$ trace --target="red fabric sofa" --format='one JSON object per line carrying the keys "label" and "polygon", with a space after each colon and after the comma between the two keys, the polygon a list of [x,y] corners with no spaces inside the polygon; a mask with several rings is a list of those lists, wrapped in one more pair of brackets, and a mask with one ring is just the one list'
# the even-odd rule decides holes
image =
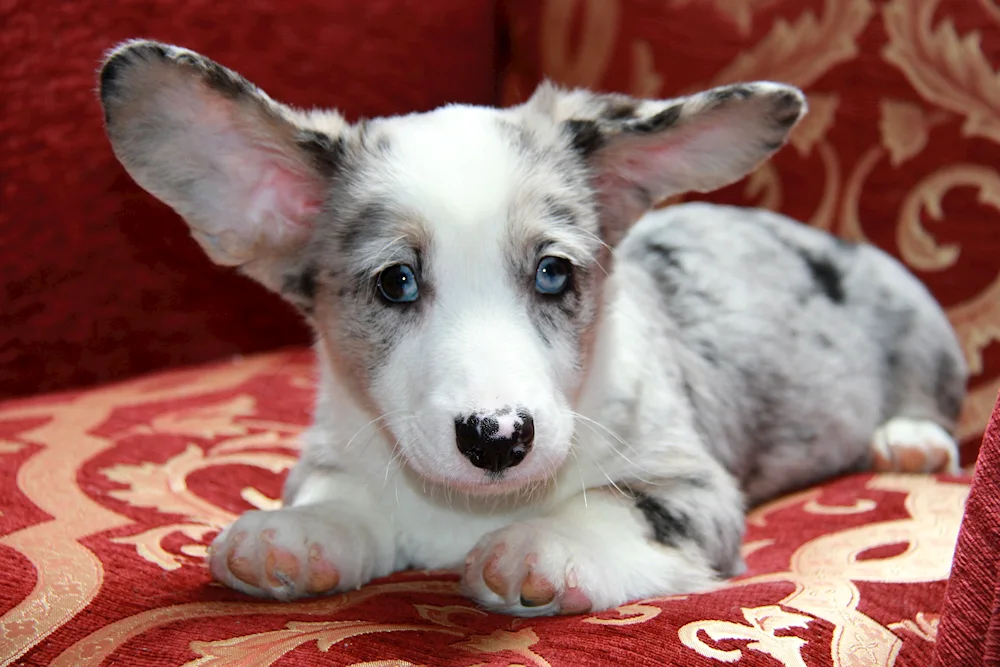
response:
{"label": "red fabric sofa", "polygon": [[[8,575],[0,591],[0,664],[53,665],[600,665],[980,665],[1000,662],[1000,487],[1000,409],[982,439],[1000,388],[1000,122],[1000,14],[992,3],[945,0],[332,0],[285,3],[188,0],[105,3],[10,0],[2,9],[0,75],[0,278],[0,564]],[[760,78],[787,81],[807,90],[812,112],[775,160],[710,200],[771,207],[846,237],[875,242],[904,260],[942,301],[961,338],[973,374],[959,429],[967,473],[960,477],[856,474],[775,501],[752,512],[744,548],[749,571],[716,593],[639,601],[601,614],[528,621],[487,614],[457,595],[455,575],[411,571],[380,580],[353,593],[286,605],[252,600],[211,583],[202,556],[217,529],[246,509],[274,507],[311,405],[315,382],[307,334],[292,310],[254,284],[210,265],[172,213],[136,187],[115,162],[103,134],[92,87],[100,54],[121,39],[147,36],[191,46],[245,73],[275,97],[300,105],[336,106],[352,118],[428,109],[447,102],[514,104],[544,76],[571,85],[664,97],[717,83]]]}

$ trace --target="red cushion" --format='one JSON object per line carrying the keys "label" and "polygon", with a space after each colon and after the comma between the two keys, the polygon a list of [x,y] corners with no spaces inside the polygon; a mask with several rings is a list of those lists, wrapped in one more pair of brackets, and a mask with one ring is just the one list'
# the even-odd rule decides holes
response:
{"label": "red cushion", "polygon": [[806,89],[812,110],[793,134],[791,145],[746,180],[705,198],[717,202],[770,207],[853,240],[868,239],[901,258],[943,303],[962,340],[973,375],[959,430],[966,464],[972,461],[1000,384],[1000,175],[1000,105],[995,70],[1000,64],[1000,20],[989,4],[951,0],[752,0],[725,2],[721,0],[503,0],[510,31],[509,61],[504,82],[505,102],[523,101],[543,75],[565,84],[662,98],[741,80],[770,79],[794,84]]}
{"label": "red cushion", "polygon": [[494,102],[494,13],[492,0],[333,0],[302,2],[210,0],[130,0],[126,2],[13,0],[4,3],[0,33],[0,188],[0,285],[0,396],[31,393],[130,376],[146,370],[308,341],[307,329],[279,299],[229,271],[217,269],[204,258],[179,218],[137,187],[115,161],[101,126],[101,112],[95,96],[96,70],[104,51],[127,37],[152,37],[197,49],[248,76],[276,98],[298,105],[339,107],[351,118],[424,110],[452,101]]}
{"label": "red cushion", "polygon": [[742,665],[883,665],[925,665],[933,646],[951,557],[968,489],[966,480],[924,476],[862,475],[847,477],[780,500],[752,513],[744,547],[749,572],[715,593],[641,601],[599,614],[527,621],[482,612],[456,592],[456,577],[445,573],[401,573],[348,594],[286,604],[254,600],[211,583],[202,555],[218,528],[251,506],[273,507],[314,396],[312,354],[292,351],[153,376],[84,392],[0,404],[0,568],[5,574],[0,594],[0,657],[29,665],[272,665],[432,665],[436,667],[480,665],[717,665],[720,658]]}

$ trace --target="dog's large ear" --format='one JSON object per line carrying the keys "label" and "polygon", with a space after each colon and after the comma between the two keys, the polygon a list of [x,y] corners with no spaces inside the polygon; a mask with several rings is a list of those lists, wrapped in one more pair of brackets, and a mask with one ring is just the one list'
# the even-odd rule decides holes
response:
{"label": "dog's large ear", "polygon": [[275,102],[241,76],[204,57],[187,50],[150,41],[134,41],[123,44],[109,54],[100,72],[100,93],[108,134],[117,157],[138,184],[178,212],[188,223],[193,235],[212,260],[221,265],[236,266],[272,289],[280,290],[285,265],[293,260],[310,237],[315,217],[324,203],[325,185],[336,170],[344,121],[336,115],[325,115],[324,133],[305,126],[309,117]]}
{"label": "dog's large ear", "polygon": [[603,222],[608,243],[616,243],[632,223],[653,206],[674,195],[688,191],[709,192],[739,180],[781,147],[807,107],[803,94],[794,87],[767,81],[716,88],[686,97],[662,101],[641,100],[618,94],[600,95],[581,90],[565,91],[544,83],[526,105],[559,121],[570,146],[590,162],[601,201]]}

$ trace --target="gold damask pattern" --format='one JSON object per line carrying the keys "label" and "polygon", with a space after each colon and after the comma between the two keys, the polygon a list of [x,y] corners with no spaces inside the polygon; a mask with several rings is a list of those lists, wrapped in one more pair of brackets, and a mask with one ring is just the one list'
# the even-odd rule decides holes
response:
{"label": "gold damask pattern", "polygon": [[257,667],[297,656],[336,665],[602,665],[607,642],[631,647],[633,664],[758,664],[758,657],[777,664],[892,665],[907,651],[919,657],[933,645],[941,594],[968,489],[966,483],[920,476],[858,476],[783,498],[752,513],[744,551],[750,570],[717,593],[641,600],[604,613],[557,619],[516,619],[488,614],[458,595],[456,577],[446,573],[403,573],[348,594],[294,603],[257,602],[211,584],[204,565],[205,546],[217,529],[246,507],[273,507],[282,472],[292,463],[311,399],[311,355],[296,351],[255,357],[199,370],[177,372],[77,394],[0,406],[0,429],[7,482],[19,492],[3,506],[4,520],[20,516],[28,524],[3,534],[0,557],[8,572],[25,558],[35,582],[20,599],[5,604],[0,622],[1,664],[99,665],[103,663]]}
{"label": "gold damask pattern", "polygon": [[[973,376],[958,433],[975,448],[990,415],[1000,380],[1000,234],[1000,79],[990,58],[1000,53],[1000,11],[992,0],[961,2],[940,0],[558,0],[506,0],[505,5],[512,18],[513,64],[506,73],[503,90],[506,104],[522,101],[542,75],[569,86],[616,90],[639,96],[670,96],[716,85],[756,79],[778,80],[800,86],[807,92],[811,112],[791,136],[792,155],[783,152],[741,183],[709,199],[781,210],[848,239],[871,241],[891,251],[924,279],[944,305],[959,335]],[[520,28],[537,12],[537,32]],[[702,43],[715,40],[720,46],[712,53]],[[685,25],[704,32],[687,38]]]}

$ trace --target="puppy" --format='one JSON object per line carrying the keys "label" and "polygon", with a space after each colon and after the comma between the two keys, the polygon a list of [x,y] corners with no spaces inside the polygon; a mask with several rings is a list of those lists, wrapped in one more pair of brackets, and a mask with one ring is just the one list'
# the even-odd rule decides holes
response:
{"label": "puppy", "polygon": [[654,101],[541,86],[527,103],[509,110],[452,105],[431,112],[348,124],[336,111],[298,111],[272,100],[241,76],[191,51],[150,41],[132,41],[111,51],[100,73],[100,92],[110,144],[136,182],[178,212],[212,261],[238,269],[290,300],[314,326],[321,379],[313,426],[305,433],[302,457],[287,479],[282,510],[247,512],[215,539],[209,562],[215,578],[244,593],[286,600],[352,589],[403,568],[461,568],[468,596],[489,609],[525,616],[602,610],[638,598],[705,590],[743,569],[740,551],[745,506],[850,470],[956,470],[958,453],[953,437],[967,372],[955,335],[932,297],[898,262],[873,247],[849,244],[770,212],[697,204],[647,211],[673,194],[710,191],[742,178],[781,146],[805,109],[804,95],[790,86],[764,82],[722,87],[682,98]]}

